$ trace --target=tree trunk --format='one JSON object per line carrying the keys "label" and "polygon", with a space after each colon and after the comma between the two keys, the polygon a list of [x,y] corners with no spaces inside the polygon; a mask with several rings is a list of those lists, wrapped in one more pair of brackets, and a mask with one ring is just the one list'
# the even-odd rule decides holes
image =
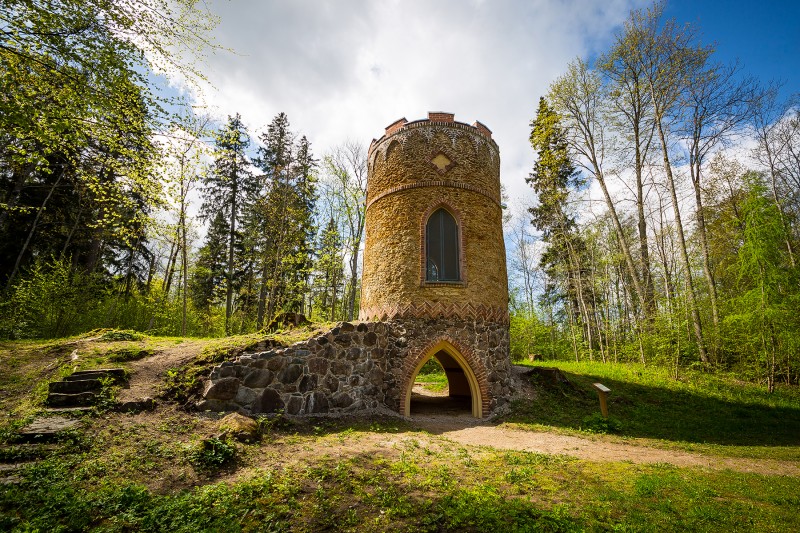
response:
{"label": "tree trunk", "polygon": [[66,172],[66,166],[63,166],[59,176],[51,187],[46,197],[39,208],[23,245],[17,257],[12,271],[6,283],[6,290],[10,289],[12,283],[18,272],[20,265],[35,232],[42,214],[45,209],[48,202]]}
{"label": "tree trunk", "polygon": [[226,292],[225,333],[228,337],[231,333],[230,319],[232,315],[233,295],[234,254],[236,219],[237,210],[238,176],[237,177],[235,169],[232,178],[232,185],[230,211],[228,258]]}
{"label": "tree trunk", "polygon": [[658,133],[663,156],[663,162],[671,196],[681,259],[686,272],[688,296],[694,334],[698,347],[700,358],[703,363],[708,363],[708,358],[706,350],[699,310],[697,305],[691,267],[688,255],[674,179],[669,158],[668,147],[662,124],[662,118],[656,116]]}

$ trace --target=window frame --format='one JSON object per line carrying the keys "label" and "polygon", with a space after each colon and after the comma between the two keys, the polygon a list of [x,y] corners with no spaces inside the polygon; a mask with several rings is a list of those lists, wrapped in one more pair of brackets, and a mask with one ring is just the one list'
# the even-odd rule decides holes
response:
{"label": "window frame", "polygon": [[[461,287],[465,287],[467,283],[465,253],[465,243],[462,218],[459,212],[448,203],[441,200],[427,209],[420,222],[420,285],[424,287],[438,286]],[[459,279],[455,280],[438,280],[434,281],[427,278],[427,270],[428,256],[427,252],[428,238],[427,228],[429,220],[440,208],[446,211],[453,219],[456,225],[457,263]]]}

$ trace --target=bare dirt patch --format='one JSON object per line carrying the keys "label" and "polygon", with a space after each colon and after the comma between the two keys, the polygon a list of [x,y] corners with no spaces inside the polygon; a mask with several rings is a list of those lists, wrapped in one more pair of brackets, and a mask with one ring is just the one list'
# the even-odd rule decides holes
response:
{"label": "bare dirt patch", "polygon": [[129,379],[127,387],[119,391],[118,398],[119,402],[134,401],[149,397],[154,398],[158,395],[164,382],[164,376],[169,369],[183,366],[198,356],[207,342],[201,341],[185,341],[168,347],[159,348],[154,355],[126,364],[129,372]]}
{"label": "bare dirt patch", "polygon": [[773,460],[722,457],[642,446],[607,442],[599,438],[585,438],[538,431],[532,431],[495,424],[464,416],[459,417],[435,415],[414,417],[414,424],[421,429],[462,445],[491,447],[495,449],[566,455],[586,460],[605,462],[664,463],[682,467],[698,467],[719,470],[728,469],[740,472],[800,477],[800,465],[794,462]]}

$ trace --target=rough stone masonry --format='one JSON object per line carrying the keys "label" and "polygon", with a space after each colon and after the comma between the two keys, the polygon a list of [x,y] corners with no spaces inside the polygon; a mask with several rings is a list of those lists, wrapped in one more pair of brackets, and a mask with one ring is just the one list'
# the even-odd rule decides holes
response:
{"label": "rough stone masonry", "polygon": [[[471,396],[473,416],[486,417],[507,401],[511,385],[508,321],[508,295],[499,175],[499,150],[490,130],[478,121],[471,125],[455,121],[453,113],[431,112],[426,119],[409,122],[403,118],[389,125],[380,139],[373,140],[368,153],[368,183],[365,224],[365,243],[359,323],[342,323],[325,334],[286,348],[245,355],[214,368],[198,407],[220,411],[231,410],[249,414],[284,412],[290,415],[387,412],[409,416],[411,391],[415,376],[426,361],[435,356],[446,372],[451,396]],[[442,243],[446,239],[451,271],[446,279],[431,276],[430,265],[442,257],[432,255],[430,243]],[[440,235],[429,220],[449,220],[451,231]]]}
{"label": "rough stone masonry", "polygon": [[410,374],[428,351],[433,339],[448,342],[458,349],[475,368],[487,413],[504,404],[509,393],[510,366],[502,354],[508,354],[508,329],[499,324],[477,323],[467,325],[458,320],[405,319],[382,322],[341,323],[325,334],[288,347],[239,356],[234,362],[226,362],[214,368],[203,394],[204,398],[197,406],[200,410],[233,411],[249,415],[282,411],[289,415],[312,415],[358,413],[376,413],[397,414],[400,410],[404,385],[415,377]]}

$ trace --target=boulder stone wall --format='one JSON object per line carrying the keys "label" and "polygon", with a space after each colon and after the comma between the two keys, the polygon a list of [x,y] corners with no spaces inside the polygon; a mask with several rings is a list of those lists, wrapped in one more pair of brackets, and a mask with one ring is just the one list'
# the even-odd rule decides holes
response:
{"label": "boulder stone wall", "polygon": [[327,332],[288,347],[272,349],[257,353],[248,353],[214,367],[205,385],[202,398],[197,405],[199,410],[230,411],[251,415],[281,412],[293,416],[385,413],[402,414],[402,406],[415,369],[442,342],[459,352],[476,377],[483,402],[484,417],[507,401],[510,394],[511,372],[508,354],[508,325],[502,322],[468,321],[456,319],[406,319],[382,322],[341,323]]}

